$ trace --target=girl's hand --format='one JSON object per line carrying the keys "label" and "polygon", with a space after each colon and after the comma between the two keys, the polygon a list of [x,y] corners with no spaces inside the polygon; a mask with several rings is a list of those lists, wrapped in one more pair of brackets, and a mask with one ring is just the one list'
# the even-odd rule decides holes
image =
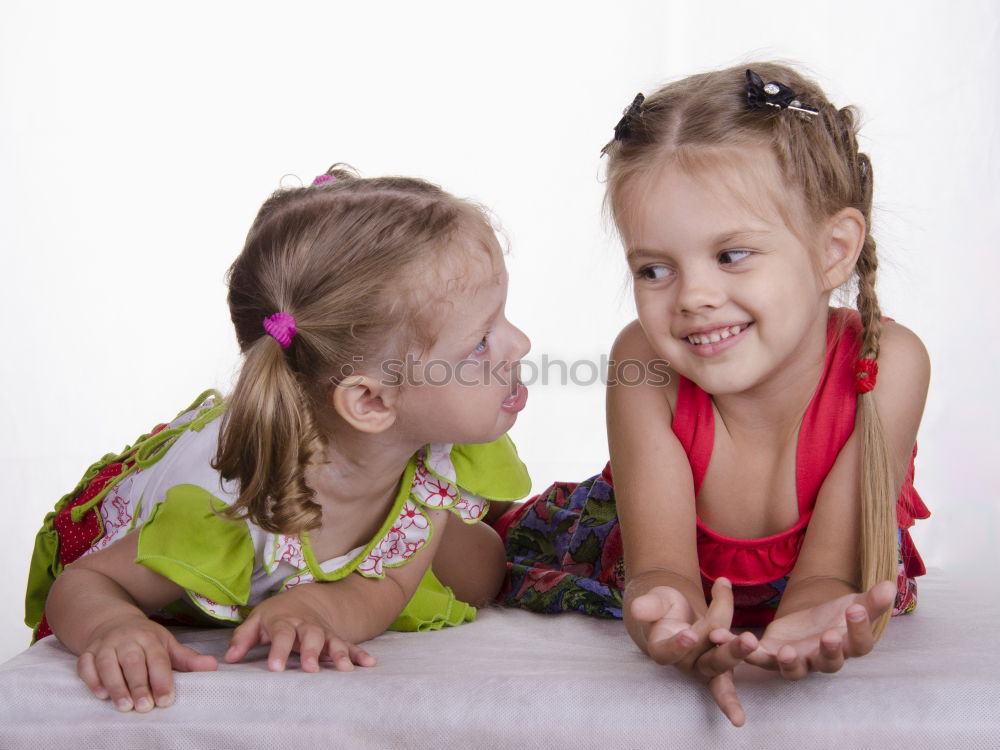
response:
{"label": "girl's hand", "polygon": [[267,667],[272,671],[284,671],[291,652],[296,651],[300,654],[301,669],[306,672],[318,672],[321,660],[329,662],[339,671],[352,671],[355,665],[369,667],[376,665],[374,657],[359,647],[340,638],[329,626],[319,607],[310,606],[306,596],[290,597],[294,591],[304,595],[304,585],[268,599],[256,607],[242,624],[235,629],[224,658],[227,663],[234,663],[244,658],[250,649],[259,644],[271,644]]}
{"label": "girl's hand", "polygon": [[695,618],[693,609],[683,594],[671,587],[656,587],[632,601],[631,612],[636,620],[649,624],[646,633],[647,652],[657,663],[674,666],[686,674],[708,681],[709,688],[715,702],[735,726],[743,726],[745,713],[736,693],[732,669],[758,647],[757,639],[750,632],[735,636],[730,631],[733,613],[733,596],[730,581],[719,577],[712,586],[712,603],[702,618]]}
{"label": "girl's hand", "polygon": [[893,603],[896,589],[892,582],[884,581],[862,594],[850,594],[776,619],[764,630],[758,649],[746,658],[746,662],[768,669],[777,670],[786,679],[799,680],[811,671],[837,672],[846,659],[865,655],[873,649],[872,621],[887,610]]}
{"label": "girl's hand", "polygon": [[103,700],[110,698],[117,710],[125,712],[135,709],[139,713],[151,710],[154,706],[165,707],[174,703],[173,671],[215,671],[217,664],[215,657],[201,654],[179,643],[168,629],[139,613],[94,630],[86,646],[80,653],[77,664],[78,675],[95,696]]}

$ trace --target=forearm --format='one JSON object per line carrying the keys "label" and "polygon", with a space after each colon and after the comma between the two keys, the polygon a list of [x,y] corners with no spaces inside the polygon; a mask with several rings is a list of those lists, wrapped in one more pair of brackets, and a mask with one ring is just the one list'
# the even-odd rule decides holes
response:
{"label": "forearm", "polygon": [[657,587],[666,587],[673,588],[685,597],[695,617],[702,617],[707,610],[707,603],[700,582],[675,571],[657,568],[643,571],[628,579],[624,591],[623,614],[627,630],[634,641],[644,652],[648,652],[646,637],[649,625],[632,617],[631,602]]}
{"label": "forearm", "polygon": [[303,584],[279,595],[285,611],[296,612],[306,609],[312,609],[325,624],[343,640],[353,643],[360,643],[378,636],[388,628],[406,605],[409,598],[400,586],[388,576],[383,579],[368,579],[355,572],[336,582]]}
{"label": "forearm", "polygon": [[85,568],[69,567],[54,582],[46,603],[46,618],[53,632],[66,647],[78,655],[87,646],[95,632],[108,624],[119,624],[131,617],[146,619],[146,615],[127,592],[114,581],[98,571]]}
{"label": "forearm", "polygon": [[798,580],[792,579],[787,586],[783,594],[775,616],[777,618],[820,605],[848,594],[858,593],[858,587],[850,582],[842,579],[830,576],[812,576]]}

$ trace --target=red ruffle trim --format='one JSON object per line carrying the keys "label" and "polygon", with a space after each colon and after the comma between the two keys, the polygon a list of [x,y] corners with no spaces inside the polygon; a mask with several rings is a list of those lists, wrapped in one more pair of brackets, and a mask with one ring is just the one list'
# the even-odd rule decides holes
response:
{"label": "red ruffle trim", "polygon": [[697,536],[697,544],[701,573],[711,581],[723,575],[737,586],[764,584],[789,574],[799,554],[806,526],[800,519],[794,528],[778,535],[756,539],[732,539],[709,532],[699,525]]}

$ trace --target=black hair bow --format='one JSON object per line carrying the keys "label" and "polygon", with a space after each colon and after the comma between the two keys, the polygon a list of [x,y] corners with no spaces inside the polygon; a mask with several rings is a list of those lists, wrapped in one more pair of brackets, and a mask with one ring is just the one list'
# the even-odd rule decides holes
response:
{"label": "black hair bow", "polygon": [[765,83],[757,73],[749,69],[746,71],[747,87],[747,104],[752,109],[759,109],[769,106],[780,110],[789,109],[807,116],[817,115],[818,111],[801,103],[793,90],[780,82],[772,81]]}
{"label": "black hair bow", "polygon": [[626,139],[631,135],[631,129],[637,118],[641,116],[643,103],[645,98],[642,93],[638,93],[634,98],[630,105],[623,111],[623,116],[614,128],[614,140],[619,141]]}

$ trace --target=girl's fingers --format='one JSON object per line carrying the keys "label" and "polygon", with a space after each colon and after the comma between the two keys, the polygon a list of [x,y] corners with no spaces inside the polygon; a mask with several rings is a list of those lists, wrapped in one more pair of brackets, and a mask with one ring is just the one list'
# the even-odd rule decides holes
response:
{"label": "girl's fingers", "polygon": [[717,628],[709,633],[709,640],[716,645],[722,645],[728,643],[738,637],[738,636],[728,629],[724,628]]}
{"label": "girl's fingers", "polygon": [[704,677],[713,678],[731,670],[757,649],[758,641],[752,633],[745,632],[724,644],[711,649],[701,656],[696,663],[696,670]]}
{"label": "girl's fingers", "polygon": [[332,636],[327,639],[325,648],[326,660],[331,663],[336,670],[341,671],[353,671],[354,665],[350,655],[351,644],[348,643],[335,636]]}
{"label": "girl's fingers", "polygon": [[882,581],[867,592],[864,598],[864,605],[868,611],[870,618],[874,620],[885,611],[894,603],[896,595],[896,583],[889,581]]}
{"label": "girl's fingers", "polygon": [[224,660],[229,663],[234,663],[244,658],[251,648],[261,643],[266,643],[260,624],[260,618],[251,615],[233,631],[228,649],[224,656]]}
{"label": "girl's fingers", "polygon": [[789,680],[799,680],[806,676],[808,672],[808,666],[804,658],[801,657],[793,647],[786,645],[780,648],[777,654],[778,669],[782,677]]}
{"label": "girl's fingers", "polygon": [[745,713],[737,695],[732,672],[726,672],[715,677],[709,681],[709,690],[716,703],[734,726],[741,727],[745,722]]}
{"label": "girl's fingers", "polygon": [[871,620],[865,607],[861,605],[851,605],[846,611],[845,615],[847,626],[847,632],[845,640],[845,646],[846,656],[853,657],[865,655],[873,649],[875,641],[872,633]]}
{"label": "girl's fingers", "polygon": [[167,643],[167,652],[171,668],[176,671],[185,672],[216,671],[218,664],[214,656],[199,653],[193,649],[178,642],[175,638],[171,637]]}
{"label": "girl's fingers", "polygon": [[842,635],[836,631],[828,631],[821,636],[815,667],[819,672],[832,673],[840,670],[845,660]]}
{"label": "girl's fingers", "polygon": [[746,657],[745,661],[750,664],[764,669],[773,670],[777,670],[777,660],[775,654],[759,646],[757,649]]}
{"label": "girl's fingers", "polygon": [[109,698],[109,694],[99,678],[94,655],[90,652],[85,652],[79,656],[77,664],[77,673],[80,678],[91,691],[98,699],[105,700]]}
{"label": "girl's fingers", "polygon": [[271,646],[268,657],[268,668],[272,671],[284,671],[288,658],[294,647],[297,635],[294,628],[287,624],[285,625],[277,626],[271,636]]}
{"label": "girl's fingers", "polygon": [[[146,651],[146,660],[148,671],[148,687],[151,694],[153,703],[157,706],[164,707],[171,705],[174,697],[173,684],[172,659],[168,649],[158,649]],[[141,712],[148,709],[140,706],[138,698],[133,695],[136,700],[136,710]]]}
{"label": "girl's fingers", "polygon": [[734,608],[733,592],[731,583],[727,578],[719,577],[713,584],[711,591],[712,601],[705,616],[705,621],[713,628],[724,628],[728,629],[731,627]]}
{"label": "girl's fingers", "polygon": [[117,710],[125,712],[130,711],[133,707],[131,695],[123,674],[118,655],[113,648],[102,648],[94,657],[95,665],[99,680],[107,691],[110,699]]}
{"label": "girl's fingers", "polygon": [[319,659],[326,643],[325,635],[322,629],[316,626],[300,626],[298,639],[299,643],[300,664],[303,671],[308,672],[319,672]]}
{"label": "girl's fingers", "polygon": [[356,665],[366,667],[371,667],[376,666],[376,658],[363,649],[352,644],[349,644],[349,656],[352,662]]}
{"label": "girl's fingers", "polygon": [[674,665],[688,657],[694,647],[698,645],[700,640],[697,634],[689,628],[674,633],[671,637],[647,641],[647,650],[650,657],[657,663],[663,665]]}
{"label": "girl's fingers", "polygon": [[132,701],[132,707],[139,712],[145,712],[151,710],[154,706],[150,689],[146,649],[134,644],[119,652],[118,658]]}

